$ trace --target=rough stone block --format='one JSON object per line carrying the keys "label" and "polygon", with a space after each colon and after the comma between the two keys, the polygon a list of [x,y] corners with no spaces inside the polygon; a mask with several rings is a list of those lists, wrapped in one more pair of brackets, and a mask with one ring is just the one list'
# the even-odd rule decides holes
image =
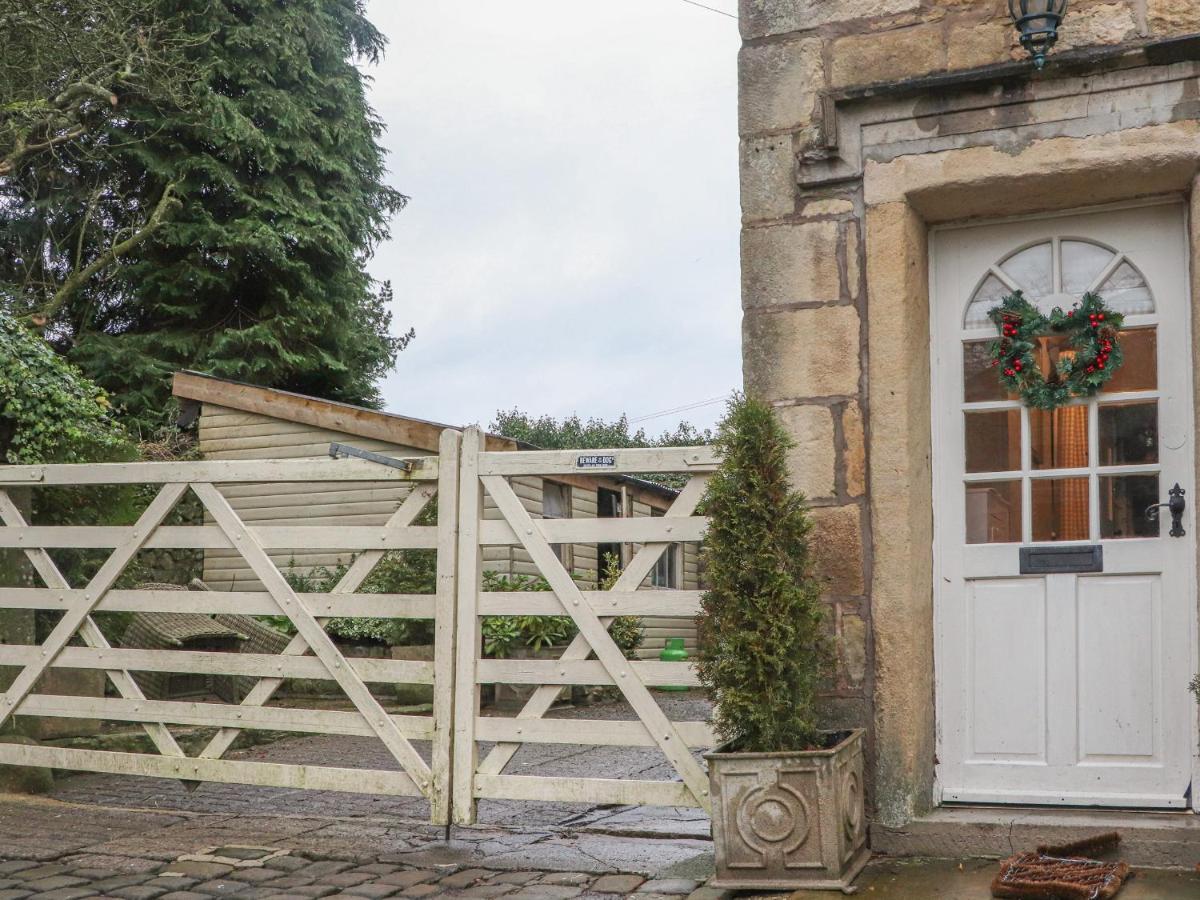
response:
{"label": "rough stone block", "polygon": [[591,892],[627,895],[633,892],[643,883],[644,879],[640,876],[628,874],[611,874],[602,876],[592,885]]}
{"label": "rough stone block", "polygon": [[856,401],[850,401],[844,409],[842,419],[842,428],[844,440],[842,467],[845,474],[845,485],[847,494],[853,498],[866,494],[866,454],[865,435],[861,408]]}
{"label": "rough stone block", "polygon": [[846,687],[852,688],[861,686],[865,681],[867,665],[867,630],[865,620],[856,613],[843,612],[840,617],[840,626],[837,638],[839,666]]}
{"label": "rough stone block", "polygon": [[790,135],[742,140],[740,151],[740,171],[742,221],[750,222],[783,217],[793,213],[795,188],[794,157]]}
{"label": "rough stone block", "polygon": [[788,453],[788,463],[794,486],[811,499],[833,497],[836,493],[835,481],[836,452],[832,411],[827,406],[795,406],[778,408],[777,416],[797,445]]}
{"label": "rough stone block", "polygon": [[927,23],[886,32],[848,35],[834,41],[830,53],[831,64],[830,81],[834,88],[897,81],[947,69],[948,47],[940,23]]}
{"label": "rough stone block", "polygon": [[850,200],[839,198],[827,198],[806,202],[801,210],[801,215],[805,217],[813,217],[850,214],[854,211],[854,205]]}
{"label": "rough stone block", "polygon": [[857,505],[837,507],[817,508],[811,511],[814,526],[811,541],[817,574],[827,582],[829,593],[840,596],[862,595],[865,591],[863,539],[860,510]]}
{"label": "rough stone block", "polygon": [[766,36],[810,29],[828,24],[910,11],[919,8],[920,0],[739,0],[739,17],[742,37],[747,40]]}
{"label": "rough stone block", "polygon": [[744,135],[795,128],[807,124],[813,119],[818,91],[825,86],[821,39],[813,38],[744,47],[739,55],[739,132]]}
{"label": "rough stone block", "polygon": [[[1128,2],[1111,2],[1073,10],[1064,21],[1056,49],[1060,50],[1087,46],[1116,44],[1135,37],[1138,31],[1135,15]],[[1195,3],[1188,3],[1195,9]]]}
{"label": "rough stone block", "polygon": [[846,283],[850,297],[857,298],[859,291],[861,277],[860,254],[860,231],[858,223],[854,221],[847,224],[845,228]]}
{"label": "rough stone block", "polygon": [[977,68],[1005,61],[1012,57],[1014,46],[1018,46],[1016,32],[1008,17],[998,17],[970,28],[964,27],[952,28],[948,35],[947,64],[953,70]]}
{"label": "rough stone block", "polygon": [[835,302],[841,298],[841,275],[838,262],[838,223],[830,220],[797,224],[786,224],[744,229],[742,237],[742,292],[744,309],[801,302]]}
{"label": "rough stone block", "polygon": [[1147,11],[1149,26],[1155,36],[1192,33],[1200,31],[1200,5],[1193,0],[1148,0]]}
{"label": "rough stone block", "polygon": [[849,306],[832,306],[810,309],[791,310],[772,314],[748,313],[743,331],[744,380],[747,391],[754,396],[769,400],[856,395],[859,381],[859,317],[856,309]]}

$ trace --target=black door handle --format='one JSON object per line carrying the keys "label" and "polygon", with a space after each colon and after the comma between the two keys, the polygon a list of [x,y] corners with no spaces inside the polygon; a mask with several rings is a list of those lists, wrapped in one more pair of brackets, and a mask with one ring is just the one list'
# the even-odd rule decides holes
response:
{"label": "black door handle", "polygon": [[1185,536],[1186,532],[1182,526],[1182,518],[1186,508],[1185,491],[1177,482],[1169,491],[1169,502],[1152,505],[1146,511],[1147,518],[1153,521],[1158,519],[1160,508],[1165,507],[1169,509],[1172,519],[1172,525],[1169,535],[1176,538]]}

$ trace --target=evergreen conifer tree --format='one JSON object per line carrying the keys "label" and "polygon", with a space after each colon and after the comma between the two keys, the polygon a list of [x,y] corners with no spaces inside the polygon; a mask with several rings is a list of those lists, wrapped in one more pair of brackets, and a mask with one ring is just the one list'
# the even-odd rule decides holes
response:
{"label": "evergreen conifer tree", "polygon": [[10,193],[4,208],[14,213],[4,225],[13,252],[0,257],[0,280],[21,286],[29,262],[54,256],[63,270],[94,257],[167,198],[162,218],[150,235],[104,271],[49,304],[26,297],[23,313],[48,314],[47,334],[58,349],[109,392],[135,424],[154,425],[169,395],[169,374],[180,367],[355,403],[378,404],[375,386],[409,338],[390,336],[389,287],[379,290],[365,271],[365,261],[406,199],[384,183],[384,153],[378,141],[382,127],[367,103],[363,77],[354,61],[376,61],[386,41],[365,18],[363,0],[146,0],[177,38],[174,45],[203,75],[184,103],[163,103],[143,90],[114,95],[119,113],[63,151],[49,181],[43,177],[46,158],[33,159],[13,180],[37,189]]}
{"label": "evergreen conifer tree", "polygon": [[723,461],[711,480],[701,508],[711,521],[704,542],[705,576],[708,588],[703,597],[700,624],[704,646],[698,665],[700,679],[715,702],[714,726],[721,740],[740,752],[804,751],[820,744],[816,707],[817,694],[830,660],[819,581],[813,576],[809,539],[811,525],[803,495],[790,486],[786,455],[792,443],[768,404],[740,397],[733,400],[714,440]]}

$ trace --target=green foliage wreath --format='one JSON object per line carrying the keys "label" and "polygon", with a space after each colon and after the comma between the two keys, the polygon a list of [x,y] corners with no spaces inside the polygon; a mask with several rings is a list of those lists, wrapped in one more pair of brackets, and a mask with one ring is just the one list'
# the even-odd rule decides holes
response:
{"label": "green foliage wreath", "polygon": [[[1082,301],[1066,312],[1056,306],[1047,317],[1017,290],[987,312],[989,317],[999,330],[999,338],[990,345],[991,365],[999,369],[1000,382],[1008,392],[1019,394],[1026,406],[1052,411],[1075,398],[1094,396],[1110,380],[1123,363],[1120,333],[1124,316],[1106,306],[1098,294],[1084,294]],[[1071,352],[1060,355],[1052,381],[1046,379],[1035,357],[1039,337],[1066,336]]]}

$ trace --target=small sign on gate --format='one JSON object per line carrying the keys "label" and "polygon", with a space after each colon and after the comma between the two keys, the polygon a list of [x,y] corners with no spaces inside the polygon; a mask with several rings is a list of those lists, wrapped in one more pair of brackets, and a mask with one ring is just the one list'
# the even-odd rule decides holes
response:
{"label": "small sign on gate", "polygon": [[582,455],[577,457],[576,468],[582,469],[601,468],[613,468],[616,464],[616,460],[615,456],[609,455]]}

